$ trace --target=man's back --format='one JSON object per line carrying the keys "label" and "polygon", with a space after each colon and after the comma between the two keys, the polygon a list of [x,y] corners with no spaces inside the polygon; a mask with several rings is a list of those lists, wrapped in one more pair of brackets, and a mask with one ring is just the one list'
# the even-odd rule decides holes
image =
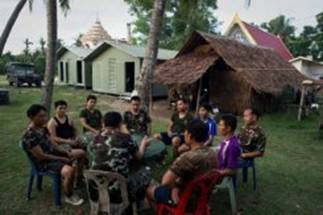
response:
{"label": "man's back", "polygon": [[94,164],[92,165],[93,169],[97,169],[109,171],[117,172],[125,176],[128,176],[130,169],[130,164],[138,150],[138,148],[136,144],[129,135],[117,132],[113,134],[100,134],[95,137],[91,145],[91,149],[93,150],[95,155]]}
{"label": "man's back", "polygon": [[208,171],[216,166],[216,158],[215,154],[212,150],[207,147],[202,147],[195,150],[192,150],[187,152],[183,154],[174,161],[170,168],[171,171],[176,174],[179,178],[177,182],[177,186],[181,188],[182,188],[187,185],[190,181]]}

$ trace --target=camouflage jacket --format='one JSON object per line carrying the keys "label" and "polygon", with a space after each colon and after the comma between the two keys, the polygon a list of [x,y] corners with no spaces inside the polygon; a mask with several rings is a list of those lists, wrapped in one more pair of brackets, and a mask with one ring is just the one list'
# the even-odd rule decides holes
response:
{"label": "camouflage jacket", "polygon": [[45,126],[43,132],[41,133],[30,127],[28,127],[22,138],[22,145],[23,149],[27,152],[30,158],[40,171],[46,171],[47,169],[47,163],[49,163],[45,161],[41,161],[35,158],[30,152],[31,149],[37,146],[41,148],[44,153],[49,154],[54,154],[54,149],[52,143],[50,142],[49,133],[48,129]]}
{"label": "camouflage jacket", "polygon": [[263,152],[265,151],[266,139],[266,138],[265,134],[262,128],[258,125],[254,125],[254,126],[243,126],[238,136],[239,137],[241,146],[244,153],[252,152],[256,151]]}
{"label": "camouflage jacket", "polygon": [[130,169],[131,162],[134,158],[138,150],[137,144],[132,140],[131,136],[123,133],[105,134],[102,133],[96,136],[95,136],[89,147],[89,148],[95,156],[90,168],[103,170],[107,171],[111,171],[119,173],[127,177],[129,173]]}
{"label": "camouflage jacket", "polygon": [[140,134],[144,135],[148,134],[148,126],[150,122],[151,124],[151,119],[145,110],[140,110],[138,114],[136,115],[135,116],[132,112],[128,111],[124,113],[124,123],[126,124],[127,128],[131,134]]}

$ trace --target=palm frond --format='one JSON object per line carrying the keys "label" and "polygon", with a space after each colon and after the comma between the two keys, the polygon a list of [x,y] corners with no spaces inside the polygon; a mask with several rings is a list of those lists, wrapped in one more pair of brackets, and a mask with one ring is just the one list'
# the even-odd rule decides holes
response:
{"label": "palm frond", "polygon": [[68,12],[70,9],[70,4],[69,0],[59,0],[59,5],[65,16],[66,16]]}
{"label": "palm frond", "polygon": [[28,2],[29,10],[32,11],[33,7],[33,0],[28,0]]}
{"label": "palm frond", "polygon": [[248,9],[249,8],[251,4],[251,0],[245,0],[245,5]]}

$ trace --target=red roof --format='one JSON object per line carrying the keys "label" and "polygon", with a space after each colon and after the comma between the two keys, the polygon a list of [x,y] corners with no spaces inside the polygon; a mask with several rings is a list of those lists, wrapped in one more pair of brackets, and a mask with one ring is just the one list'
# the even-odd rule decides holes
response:
{"label": "red roof", "polygon": [[294,58],[293,57],[293,56],[280,37],[274,35],[266,32],[255,26],[249,24],[245,22],[242,22],[245,26],[248,31],[258,45],[274,49],[282,58],[288,61]]}

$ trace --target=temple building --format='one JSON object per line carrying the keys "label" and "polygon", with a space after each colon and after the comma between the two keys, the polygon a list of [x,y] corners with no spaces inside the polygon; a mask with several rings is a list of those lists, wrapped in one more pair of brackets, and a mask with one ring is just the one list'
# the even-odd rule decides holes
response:
{"label": "temple building", "polygon": [[97,20],[94,25],[90,28],[88,32],[83,35],[81,39],[82,45],[84,47],[90,48],[94,48],[96,46],[100,43],[107,40],[112,40],[112,38],[109,34],[104,28],[99,20]]}
{"label": "temple building", "polygon": [[226,31],[224,35],[235,39],[246,44],[250,44],[259,46],[267,48],[271,48],[277,52],[284,60],[288,61],[294,58],[293,56],[280,37],[270,33],[266,32],[257,26],[248,23],[240,19],[239,15],[237,13],[233,19],[233,20]]}

